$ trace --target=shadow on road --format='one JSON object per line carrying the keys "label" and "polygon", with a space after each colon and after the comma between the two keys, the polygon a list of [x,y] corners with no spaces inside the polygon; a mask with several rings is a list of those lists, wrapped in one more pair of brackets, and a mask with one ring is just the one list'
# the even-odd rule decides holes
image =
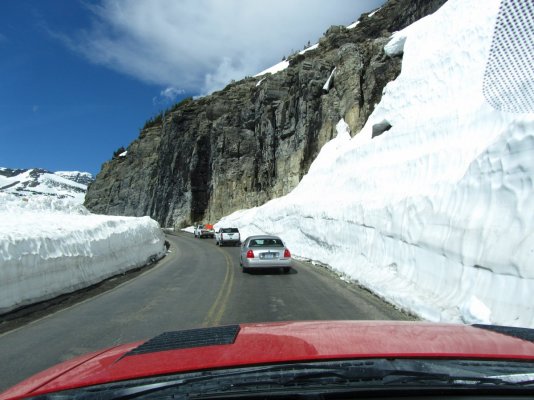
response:
{"label": "shadow on road", "polygon": [[265,268],[256,268],[252,270],[248,269],[245,273],[251,275],[287,275],[298,274],[298,272],[296,269],[292,268],[287,273],[282,270],[283,269]]}

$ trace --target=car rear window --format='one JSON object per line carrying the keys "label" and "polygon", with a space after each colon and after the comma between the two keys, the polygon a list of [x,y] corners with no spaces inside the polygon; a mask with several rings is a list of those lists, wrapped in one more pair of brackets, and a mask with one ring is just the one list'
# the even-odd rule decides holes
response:
{"label": "car rear window", "polygon": [[224,233],[238,233],[238,229],[236,228],[224,228],[220,230]]}
{"label": "car rear window", "polygon": [[250,241],[249,247],[284,247],[283,242],[279,239],[254,239]]}

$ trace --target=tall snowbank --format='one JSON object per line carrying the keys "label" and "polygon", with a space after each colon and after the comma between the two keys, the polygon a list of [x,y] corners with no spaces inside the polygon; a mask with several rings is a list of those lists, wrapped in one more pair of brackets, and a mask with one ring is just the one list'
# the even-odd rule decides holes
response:
{"label": "tall snowbank", "polygon": [[91,214],[75,201],[53,199],[39,196],[24,198],[0,193],[0,313],[4,313],[24,305],[47,299],[94,284],[106,278],[146,264],[151,260],[163,257],[165,253],[163,233],[156,222],[148,217],[138,218],[95,215]]}
{"label": "tall snowbank", "polygon": [[[534,187],[534,114],[511,114],[495,110],[484,100],[482,88],[485,67],[500,1],[449,0],[440,10],[394,35],[388,47],[391,54],[404,53],[401,75],[386,87],[381,101],[362,130],[352,139],[343,120],[338,125],[338,136],[324,146],[308,173],[294,191],[261,207],[237,212],[223,219],[218,225],[239,226],[243,236],[264,232],[282,235],[294,254],[330,265],[334,269],[363,284],[395,304],[431,321],[477,322],[534,327]],[[393,128],[372,139],[372,126],[387,122]]]}

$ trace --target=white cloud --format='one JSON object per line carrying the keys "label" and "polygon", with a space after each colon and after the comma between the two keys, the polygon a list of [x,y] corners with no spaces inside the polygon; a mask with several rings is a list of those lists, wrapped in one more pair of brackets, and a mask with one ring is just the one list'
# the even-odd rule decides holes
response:
{"label": "white cloud", "polygon": [[101,64],[144,81],[164,86],[179,87],[189,91],[205,94],[221,88],[231,80],[254,74],[276,63],[293,51],[301,50],[306,43],[317,41],[330,25],[339,24],[347,25],[359,17],[361,13],[379,7],[385,0],[368,0],[356,2],[352,0],[332,0],[326,4],[323,0],[272,0],[268,3],[244,0],[157,0],[149,1],[103,0],[99,5],[89,6],[94,15],[93,25],[87,29],[79,32],[74,47],[93,62]]}
{"label": "white cloud", "polygon": [[160,92],[161,96],[169,100],[174,100],[178,95],[183,94],[186,92],[182,89],[178,89],[173,87],[169,87]]}
{"label": "white cloud", "polygon": [[185,94],[185,89],[179,89],[172,87],[168,87],[160,92],[159,96],[153,97],[153,105],[167,105],[171,104],[175,102],[178,96]]}

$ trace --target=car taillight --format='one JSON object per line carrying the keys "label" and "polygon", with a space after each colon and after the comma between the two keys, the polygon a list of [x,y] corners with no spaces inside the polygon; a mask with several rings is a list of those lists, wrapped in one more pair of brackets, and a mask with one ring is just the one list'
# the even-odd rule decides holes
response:
{"label": "car taillight", "polygon": [[252,250],[248,250],[247,254],[246,255],[247,258],[254,258],[254,254]]}
{"label": "car taillight", "polygon": [[282,257],[286,258],[290,258],[291,257],[291,253],[290,253],[289,249],[286,248],[284,251],[284,256]]}

